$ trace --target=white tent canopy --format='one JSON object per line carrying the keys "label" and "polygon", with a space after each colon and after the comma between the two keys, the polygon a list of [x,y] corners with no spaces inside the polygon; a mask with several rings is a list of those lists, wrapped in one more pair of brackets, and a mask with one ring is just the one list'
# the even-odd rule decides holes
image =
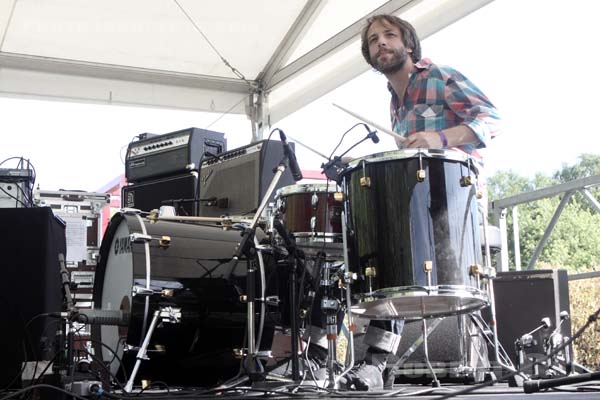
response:
{"label": "white tent canopy", "polygon": [[221,0],[217,1],[179,0],[0,0],[0,95],[48,99],[247,114],[253,124],[254,139],[261,137],[263,129],[369,69],[360,54],[360,30],[366,15],[391,12],[412,22],[423,39],[486,4],[492,0],[328,0]]}

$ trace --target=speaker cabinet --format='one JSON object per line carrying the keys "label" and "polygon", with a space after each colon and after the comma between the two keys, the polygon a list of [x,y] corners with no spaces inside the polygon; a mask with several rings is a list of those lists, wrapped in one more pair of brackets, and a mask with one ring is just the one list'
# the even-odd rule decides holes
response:
{"label": "speaker cabinet", "polygon": [[[233,215],[242,215],[253,213],[259,206],[273,178],[275,169],[283,157],[283,148],[281,142],[265,140],[221,154],[218,159],[208,160],[203,163],[200,173],[200,196],[202,200],[200,204],[200,215],[214,217],[226,214]],[[275,188],[291,185],[295,183],[287,168]],[[274,192],[270,198],[274,197]]]}
{"label": "speaker cabinet", "polygon": [[[561,311],[570,312],[568,278],[566,270],[533,270],[529,271],[499,272],[494,282],[497,327],[499,341],[516,365],[517,359],[515,348],[515,341],[523,335],[530,332],[540,325],[542,318],[549,317],[552,322],[552,327],[548,329],[542,329],[533,335],[534,345],[526,350],[526,354],[544,354],[543,342],[555,329],[560,320],[559,315]],[[560,333],[564,336],[571,337],[571,327],[570,320],[566,320],[561,324]]]}
{"label": "speaker cabinet", "polygon": [[[0,302],[2,309],[0,316],[0,337],[2,360],[0,364],[0,387],[5,388],[18,375],[23,361],[48,360],[52,358],[53,342],[61,320],[40,315],[47,313],[61,312],[62,303],[62,289],[58,259],[58,253],[66,254],[65,224],[55,216],[49,206],[38,208],[24,208],[0,209],[0,272],[2,276],[0,280]],[[14,383],[21,382],[17,377]]]}
{"label": "speaker cabinet", "polygon": [[140,183],[129,185],[123,187],[121,197],[122,207],[139,209],[143,211],[150,211],[153,209],[157,209],[164,205],[169,206],[174,206],[178,215],[189,216],[198,216],[198,210],[197,192],[198,184],[197,174],[193,172],[181,175]]}

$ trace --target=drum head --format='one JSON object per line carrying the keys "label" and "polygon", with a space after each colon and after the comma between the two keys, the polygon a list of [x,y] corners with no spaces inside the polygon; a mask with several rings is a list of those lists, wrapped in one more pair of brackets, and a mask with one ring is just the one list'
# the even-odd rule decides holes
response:
{"label": "drum head", "polygon": [[488,305],[488,296],[480,290],[467,286],[457,286],[442,285],[429,287],[423,286],[386,288],[378,290],[369,294],[359,294],[359,304],[352,307],[352,312],[370,319],[377,319],[381,320],[398,319],[416,320],[418,319],[453,315],[463,313],[482,308]]}
{"label": "drum head", "polygon": [[[131,244],[129,237],[131,233],[128,224],[123,221],[117,227],[111,238],[110,249],[112,249],[109,260],[106,264],[100,302],[96,307],[106,310],[117,310],[130,311],[131,303],[133,275],[133,262]],[[123,346],[127,336],[127,328],[104,325],[100,327],[102,342],[107,346],[102,346],[102,360],[110,360],[110,371],[115,376],[120,365],[112,350],[116,353],[120,360],[123,356]]]}

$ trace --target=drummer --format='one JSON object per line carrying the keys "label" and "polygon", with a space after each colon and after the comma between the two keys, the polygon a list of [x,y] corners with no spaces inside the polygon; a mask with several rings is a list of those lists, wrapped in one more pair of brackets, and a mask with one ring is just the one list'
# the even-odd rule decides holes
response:
{"label": "drummer", "polygon": [[[396,139],[399,148],[457,149],[466,153],[481,162],[481,157],[477,149],[483,148],[498,133],[499,117],[493,104],[475,85],[459,72],[449,67],[435,64],[427,58],[422,58],[419,38],[411,24],[393,15],[377,15],[369,18],[362,32],[362,54],[369,65],[386,76],[391,97],[390,111],[392,127],[404,140]],[[365,390],[379,390],[383,388],[383,372],[386,366],[388,355],[397,351],[404,322],[400,320],[390,321],[376,321],[372,320],[363,341],[368,347],[364,363],[360,364],[352,373],[356,387]]]}

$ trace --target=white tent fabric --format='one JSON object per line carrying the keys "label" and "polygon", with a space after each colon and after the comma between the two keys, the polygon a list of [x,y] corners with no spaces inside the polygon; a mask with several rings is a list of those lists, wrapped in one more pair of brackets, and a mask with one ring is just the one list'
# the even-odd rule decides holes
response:
{"label": "white tent fabric", "polygon": [[261,130],[367,70],[359,49],[359,35],[365,16],[377,13],[394,13],[412,22],[422,39],[486,4],[491,0],[293,0],[201,0],[0,0],[0,96],[9,96],[156,107],[247,114],[254,124],[256,138],[260,137]]}

